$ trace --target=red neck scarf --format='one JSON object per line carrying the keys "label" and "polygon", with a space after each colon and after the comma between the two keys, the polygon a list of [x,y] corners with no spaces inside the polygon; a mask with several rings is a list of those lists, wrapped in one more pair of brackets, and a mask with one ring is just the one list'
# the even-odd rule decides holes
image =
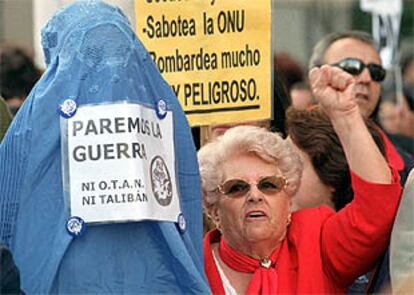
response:
{"label": "red neck scarf", "polygon": [[224,263],[235,271],[249,273],[254,273],[246,290],[246,294],[277,294],[278,284],[278,277],[276,267],[276,262],[278,258],[281,247],[281,244],[274,250],[270,257],[259,260],[255,259],[235,250],[228,245],[222,236],[219,247],[219,253],[220,257]]}

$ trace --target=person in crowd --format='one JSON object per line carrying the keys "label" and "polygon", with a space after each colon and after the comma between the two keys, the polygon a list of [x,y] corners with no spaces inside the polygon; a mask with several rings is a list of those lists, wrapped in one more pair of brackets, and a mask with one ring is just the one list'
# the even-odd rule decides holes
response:
{"label": "person in crowd", "polygon": [[413,88],[414,88],[414,54],[410,53],[410,54],[405,55],[401,63],[401,68],[403,79],[404,84]]}
{"label": "person in crowd", "polygon": [[299,109],[306,109],[314,105],[315,105],[315,101],[308,83],[304,82],[299,82],[294,84],[293,84],[290,90],[290,96],[292,100],[292,106]]}
{"label": "person in crowd", "polygon": [[[413,88],[407,87],[404,88],[403,93],[403,97],[401,109],[401,119],[400,134],[412,138],[410,139],[414,139],[414,86],[413,84]],[[414,152],[414,147],[412,144],[412,147],[411,152]]]}
{"label": "person in crowd", "polygon": [[[286,119],[288,139],[292,142],[295,150],[299,155],[303,163],[303,170],[301,182],[299,187],[292,199],[292,210],[297,210],[310,207],[317,207],[321,205],[326,205],[337,211],[343,208],[352,201],[354,195],[351,182],[351,176],[348,163],[340,141],[327,114],[318,105],[314,107],[304,110],[291,107],[287,110]],[[373,122],[369,120],[365,120],[367,127],[377,146],[381,153],[385,156],[385,146],[381,135]]]}
{"label": "person in crowd", "polygon": [[381,126],[384,130],[386,132],[390,134],[399,134],[400,130],[401,121],[400,114],[400,108],[394,101],[390,100],[385,100],[380,103],[380,105],[378,115],[378,120]]}
{"label": "person in crowd", "polygon": [[395,83],[392,83],[382,90],[382,95],[378,115],[376,120],[393,144],[397,146],[399,150],[409,154],[414,158],[414,101],[413,97],[414,93],[414,88],[406,87],[408,86],[403,87],[401,94],[396,90]]}
{"label": "person in crowd", "polygon": [[394,90],[383,91],[385,94],[381,100],[378,115],[378,123],[384,131],[389,139],[403,152],[409,154],[414,158],[414,104],[412,99],[412,95],[409,90],[409,88],[404,88],[400,101],[397,101],[396,94]]}
{"label": "person in crowd", "polygon": [[273,93],[274,100],[273,107],[273,118],[270,125],[270,129],[271,131],[279,133],[282,137],[286,137],[286,128],[285,124],[286,118],[286,111],[292,104],[292,100],[288,93],[286,86],[283,84],[281,74],[275,67],[274,72],[273,78],[274,76]]}
{"label": "person in crowd", "polygon": [[283,84],[286,88],[289,93],[293,84],[305,81],[304,75],[304,71],[300,63],[292,57],[289,53],[285,52],[275,53],[274,59],[274,63],[275,67],[280,74],[280,79]]}
{"label": "person in crowd", "polygon": [[414,158],[414,54],[411,53],[406,55],[402,61],[402,73],[404,85],[403,90],[403,98],[405,98],[403,101],[401,115],[401,133],[404,138],[399,137],[394,140],[401,142],[401,146],[405,146],[405,150],[408,151]]}
{"label": "person in crowd", "polygon": [[21,105],[29,94],[33,87],[40,77],[42,73],[40,69],[36,66],[32,57],[24,48],[16,45],[8,44],[2,44],[0,47],[0,94],[6,101],[14,116],[16,114]]}
{"label": "person in crowd", "polygon": [[0,294],[22,294],[20,288],[20,276],[19,271],[14,262],[13,257],[9,249],[4,245],[0,243]]}
{"label": "person in crowd", "polygon": [[12,118],[12,116],[6,103],[3,99],[3,98],[0,97],[0,144],[11,122]]}
{"label": "person in crowd", "polygon": [[[381,82],[385,79],[386,73],[385,69],[381,66],[381,59],[376,46],[371,36],[367,33],[359,31],[347,31],[345,32],[337,32],[331,33],[323,37],[314,47],[309,63],[309,69],[326,64],[333,65],[349,73],[355,77],[356,81],[356,87],[354,97],[358,104],[363,117],[374,119],[378,113],[381,89]],[[402,185],[403,184],[410,170],[414,165],[414,159],[402,149],[394,146],[385,134],[381,130],[386,146],[387,158],[390,164],[394,166],[400,173]]]}
{"label": "person in crowd", "polygon": [[236,126],[214,141],[202,147],[198,153],[204,206],[218,229],[209,232],[204,239],[205,268],[208,280],[214,294],[336,293],[345,291],[347,286],[361,273],[367,270],[387,246],[392,225],[398,205],[401,191],[397,171],[389,166],[368,131],[353,97],[357,81],[351,76],[334,67],[324,66],[319,69],[313,69],[309,75],[314,94],[330,118],[348,159],[355,198],[339,215],[328,207],[310,208],[291,213],[292,197],[299,187],[302,168],[301,162],[290,141],[259,127],[249,126]]}
{"label": "person in crowd", "polygon": [[[127,18],[119,8],[100,1],[75,1],[59,11],[48,21],[42,32],[42,43],[47,69],[19,111],[0,146],[0,239],[9,247],[20,270],[22,290],[28,294],[206,294],[210,291],[203,271],[202,256],[202,201],[196,152],[186,117],[173,91],[162,77],[142,43],[137,38]],[[66,177],[75,177],[86,182],[100,173],[91,172],[90,167],[96,162],[95,171],[102,165],[102,182],[108,183],[117,176],[106,166],[121,156],[127,161],[118,175],[136,180],[131,192],[133,199],[120,198],[125,191],[121,185],[111,185],[102,203],[102,192],[97,186],[88,189],[88,194],[96,196],[96,202],[89,209],[111,207],[115,216],[133,202],[149,203],[153,208],[146,210],[161,214],[171,210],[169,203],[160,201],[180,201],[179,223],[155,217],[151,220],[108,222],[89,223],[83,216],[72,216],[71,200],[77,197],[68,188],[75,188]],[[89,128],[79,147],[105,143],[107,155],[94,162],[84,160],[85,168],[76,169],[76,177],[68,167],[75,151],[65,140],[71,137],[65,130],[72,122],[79,127],[78,122],[87,122]],[[145,154],[140,150],[133,155],[125,145],[115,153],[113,142],[116,134],[130,134],[130,142],[154,139],[160,146],[153,146],[147,141]],[[153,157],[156,150],[163,157],[174,155],[174,166],[169,172],[160,157]],[[84,109],[106,110],[105,118],[92,111],[81,116]],[[139,107],[143,114],[133,116],[128,107]],[[110,109],[121,106],[124,111],[116,113]],[[176,185],[177,190],[170,195],[172,185]],[[166,186],[160,188],[159,181],[165,181]],[[142,168],[142,174],[133,172]],[[158,198],[160,190],[164,199]],[[157,180],[149,178],[156,174]],[[170,138],[167,145],[164,138]],[[127,189],[132,181],[127,181]]]}

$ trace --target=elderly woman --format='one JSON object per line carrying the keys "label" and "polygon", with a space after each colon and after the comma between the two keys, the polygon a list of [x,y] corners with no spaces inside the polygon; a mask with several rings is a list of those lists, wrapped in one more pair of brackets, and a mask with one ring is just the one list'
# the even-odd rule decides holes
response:
{"label": "elderly woman", "polygon": [[329,207],[310,208],[291,213],[291,198],[300,184],[302,165],[290,142],[282,139],[277,135],[257,127],[241,126],[231,129],[215,141],[203,147],[199,152],[199,159],[205,210],[211,217],[217,228],[206,235],[204,243],[205,269],[213,294],[333,293],[344,292],[346,287],[361,273],[365,272],[386,247],[397,208],[401,190],[396,172],[390,169],[367,129],[352,96],[355,81],[350,75],[330,66],[324,66],[311,72],[310,79],[315,95],[329,116],[343,146],[349,164],[355,198],[352,203],[337,214]]}

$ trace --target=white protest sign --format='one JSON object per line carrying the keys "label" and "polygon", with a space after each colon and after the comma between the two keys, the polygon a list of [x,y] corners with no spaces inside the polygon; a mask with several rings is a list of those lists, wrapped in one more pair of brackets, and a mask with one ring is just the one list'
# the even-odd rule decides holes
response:
{"label": "white protest sign", "polygon": [[164,119],[159,119],[153,109],[138,104],[128,103],[92,105],[78,107],[76,115],[69,119],[62,119],[62,130],[67,130],[66,138],[62,142],[67,145],[65,158],[67,159],[65,185],[68,191],[68,201],[71,216],[79,216],[86,222],[118,222],[148,220],[159,220],[176,222],[178,216],[181,212],[176,180],[173,126],[173,113],[169,111]]}
{"label": "white protest sign", "polygon": [[400,0],[361,0],[360,3],[360,7],[362,11],[370,12],[380,14],[397,14],[401,13],[402,9],[402,1]]}
{"label": "white protest sign", "polygon": [[372,13],[372,34],[375,41],[379,46],[379,51],[384,68],[388,70],[392,70],[395,72],[396,94],[398,104],[402,103],[403,98],[401,94],[402,90],[401,71],[399,65],[399,40],[400,28],[403,6],[402,0],[361,0],[360,3],[361,10]]}
{"label": "white protest sign", "polygon": [[391,69],[398,61],[398,44],[400,27],[402,8],[402,0],[361,0],[360,3],[361,10],[372,13],[372,32],[375,42],[380,45],[379,51],[383,66],[387,69]]}

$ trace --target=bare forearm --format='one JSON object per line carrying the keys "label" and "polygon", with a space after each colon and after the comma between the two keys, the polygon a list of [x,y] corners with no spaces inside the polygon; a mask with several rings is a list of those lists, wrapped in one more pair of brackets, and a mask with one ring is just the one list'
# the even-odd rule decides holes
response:
{"label": "bare forearm", "polygon": [[355,79],[347,73],[335,67],[325,65],[320,68],[315,68],[310,71],[309,77],[315,97],[329,116],[335,130],[339,137],[349,165],[352,170],[358,175],[368,181],[386,184],[392,182],[391,173],[385,158],[381,154],[366,126],[355,100]]}
{"label": "bare forearm", "polygon": [[342,144],[350,168],[359,176],[367,181],[386,184],[391,183],[392,177],[388,164],[386,160],[380,151],[368,130],[362,117],[358,112],[354,112],[335,118],[336,117],[331,117],[332,124]]}

